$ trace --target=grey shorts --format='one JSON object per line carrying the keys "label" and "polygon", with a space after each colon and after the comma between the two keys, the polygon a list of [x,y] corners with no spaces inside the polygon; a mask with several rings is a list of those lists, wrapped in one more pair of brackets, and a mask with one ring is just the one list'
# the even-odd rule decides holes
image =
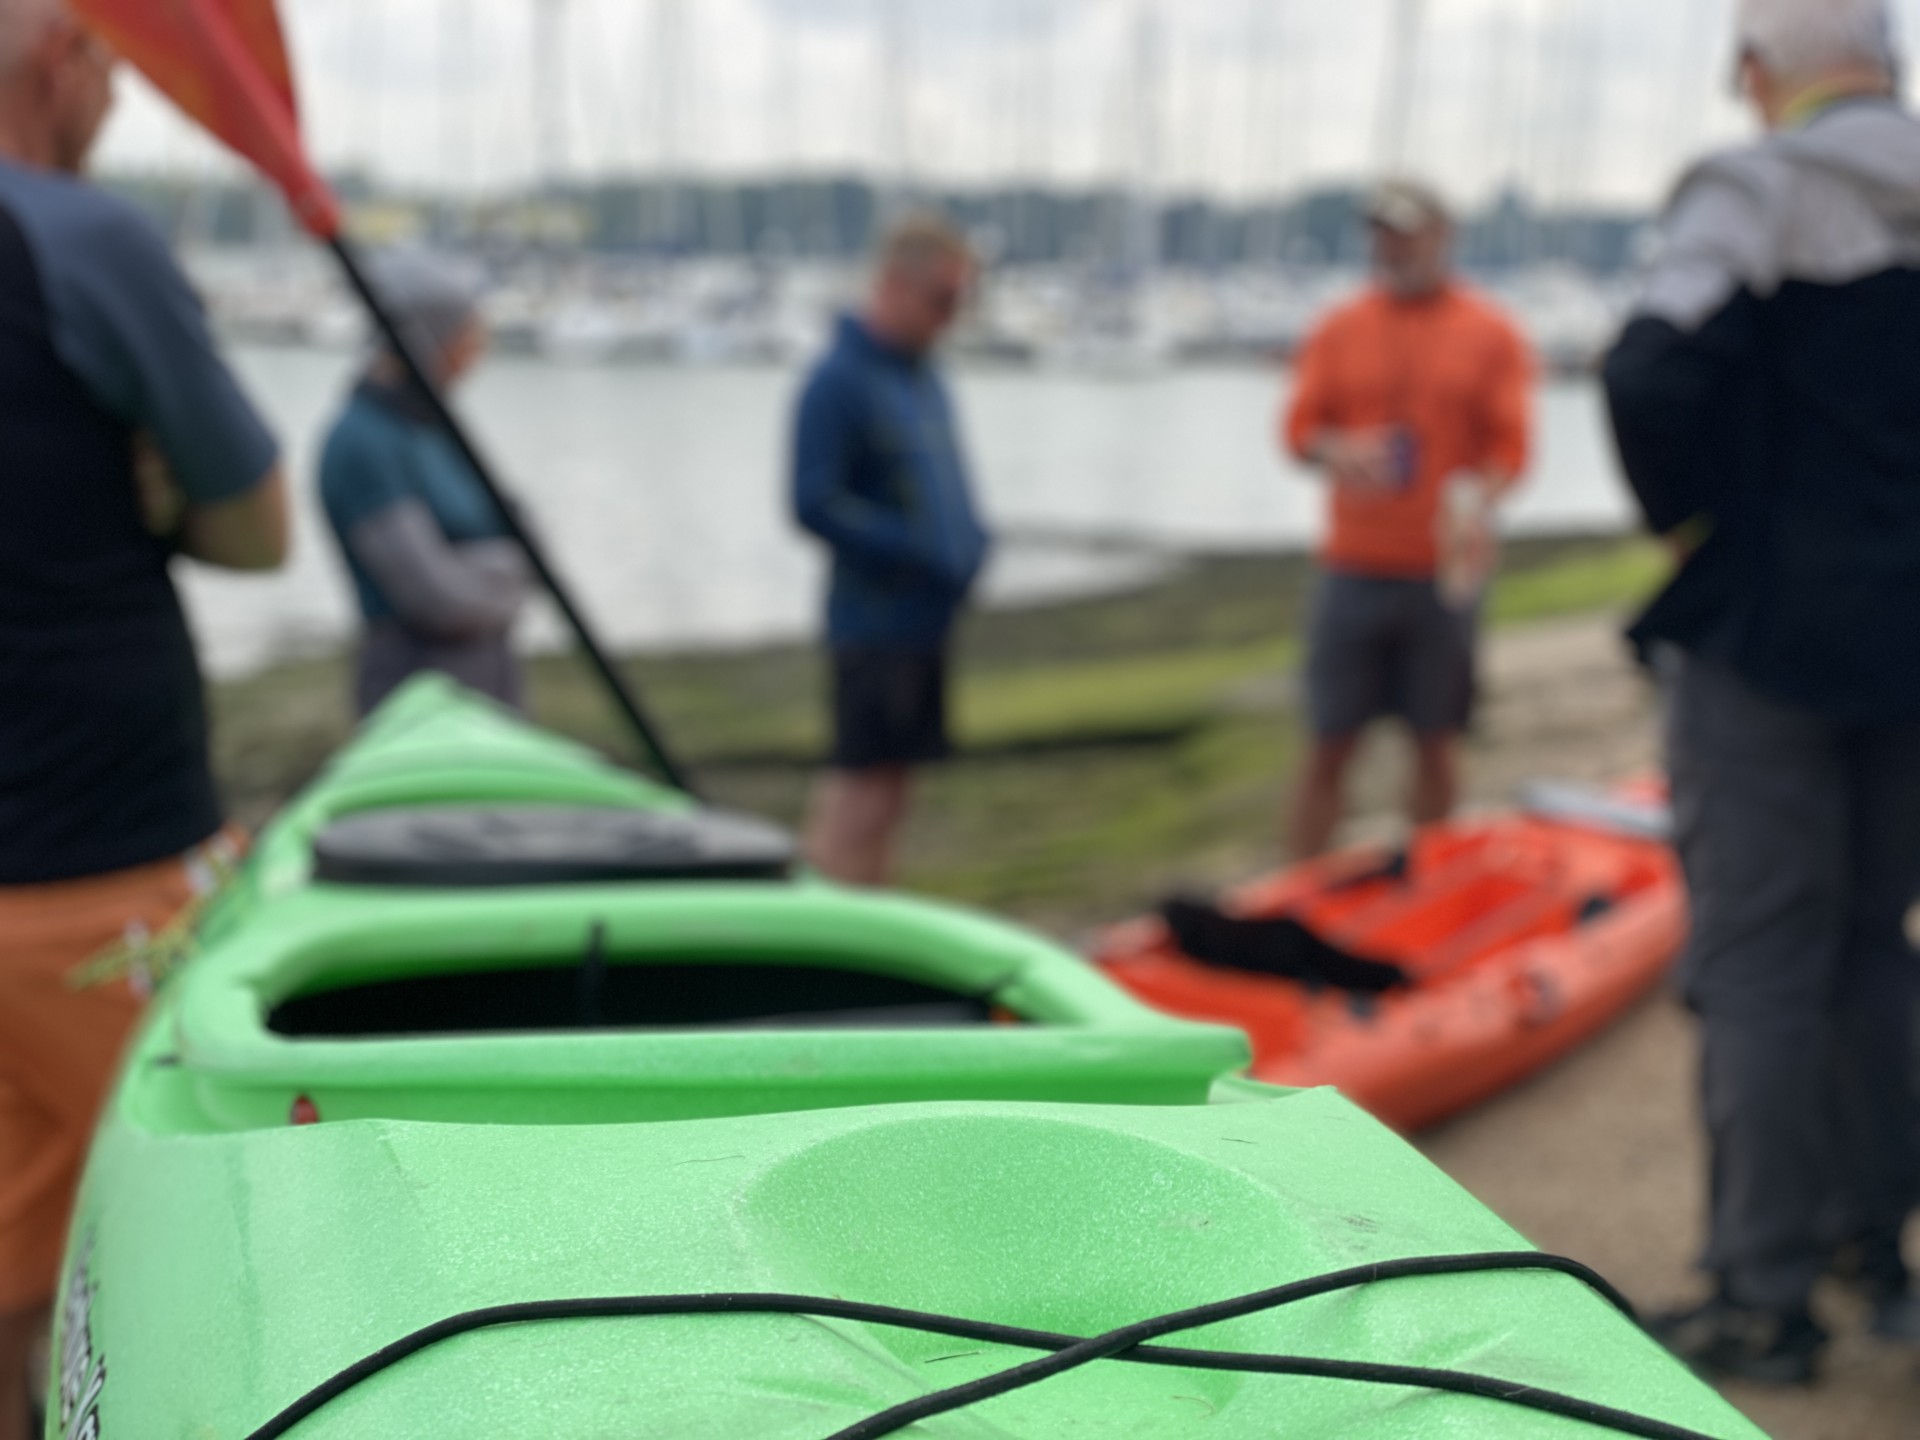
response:
{"label": "grey shorts", "polygon": [[1308,709],[1313,732],[1322,739],[1356,735],[1374,720],[1399,716],[1419,735],[1437,736],[1463,733],[1471,722],[1476,686],[1478,609],[1460,612],[1444,604],[1433,581],[1377,578],[1332,572],[1321,577],[1311,609],[1306,670]]}

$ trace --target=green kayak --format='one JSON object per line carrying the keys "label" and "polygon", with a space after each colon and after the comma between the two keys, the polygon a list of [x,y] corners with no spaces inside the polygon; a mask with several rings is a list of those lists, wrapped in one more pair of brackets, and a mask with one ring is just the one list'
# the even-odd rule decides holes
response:
{"label": "green kayak", "polygon": [[1262,1437],[1755,1437],[1759,1433],[1642,1335],[1598,1277],[1537,1252],[1392,1134],[1330,1091],[1277,1091],[1237,1078],[1249,1055],[1240,1035],[1151,1013],[1047,941],[982,917],[903,898],[849,893],[797,872],[778,831],[701,808],[431,680],[401,694],[277,821],[204,922],[198,954],[161,992],[102,1121],[77,1212],[58,1317],[50,1436],[153,1440],[643,1437]]}

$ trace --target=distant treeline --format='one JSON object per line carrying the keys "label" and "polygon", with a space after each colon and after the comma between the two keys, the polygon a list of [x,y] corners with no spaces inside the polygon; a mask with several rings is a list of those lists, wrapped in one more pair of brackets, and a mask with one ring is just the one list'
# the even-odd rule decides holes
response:
{"label": "distant treeline", "polygon": [[[1117,270],[1134,269],[1156,254],[1161,263],[1198,268],[1285,262],[1307,265],[1357,260],[1365,246],[1354,188],[1327,188],[1264,206],[1236,207],[1198,199],[1172,200],[1159,207],[1157,245],[1151,216],[1119,190],[1070,192],[1021,189],[920,194],[906,201],[857,178],[794,179],[740,184],[608,181],[504,199],[451,200],[386,189],[349,174],[336,182],[366,231],[378,238],[412,237],[506,252],[562,245],[610,255],[848,258],[862,254],[887,208],[911,202],[943,208],[981,237],[997,259],[1010,263],[1072,262]],[[1629,266],[1645,217],[1631,214],[1537,209],[1522,193],[1510,192],[1464,221],[1461,249],[1468,264],[1487,269],[1561,261],[1605,274]],[[283,239],[292,229],[279,199],[258,186],[119,176],[107,182],[141,203],[176,239],[239,245]]]}

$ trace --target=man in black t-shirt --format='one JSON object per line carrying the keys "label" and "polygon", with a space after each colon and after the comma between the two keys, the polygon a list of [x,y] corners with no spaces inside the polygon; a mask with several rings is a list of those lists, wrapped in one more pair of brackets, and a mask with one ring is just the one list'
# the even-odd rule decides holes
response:
{"label": "man in black t-shirt", "polygon": [[27,1352],[53,1290],[66,1214],[93,1118],[139,1003],[129,983],[83,991],[69,983],[74,968],[122,936],[163,925],[209,872],[201,852],[221,842],[222,817],[210,774],[201,674],[169,569],[175,555],[241,571],[277,569],[287,550],[286,496],[275,443],[217,355],[200,304],[157,235],[134,211],[77,178],[111,102],[113,55],[56,0],[0,0],[0,572],[0,1440],[25,1437]]}

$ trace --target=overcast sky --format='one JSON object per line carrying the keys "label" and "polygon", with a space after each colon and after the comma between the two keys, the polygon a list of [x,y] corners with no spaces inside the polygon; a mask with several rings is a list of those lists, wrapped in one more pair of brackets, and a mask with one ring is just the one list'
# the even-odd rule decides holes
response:
{"label": "overcast sky", "polygon": [[[1017,177],[1071,185],[1113,177],[1247,197],[1365,173],[1388,151],[1392,17],[1420,0],[283,0],[314,148],[326,166],[367,166],[389,178],[472,189],[509,187],[555,167],[573,175],[669,170],[726,175],[846,168],[968,183]],[[1745,121],[1727,99],[1729,0],[1427,0],[1408,114],[1408,162],[1469,199],[1513,178],[1548,198],[1651,203],[1687,153],[1742,133]],[[104,156],[109,165],[205,169],[218,162],[157,100],[129,84]],[[1898,0],[1907,36],[1920,36],[1920,0]]]}

